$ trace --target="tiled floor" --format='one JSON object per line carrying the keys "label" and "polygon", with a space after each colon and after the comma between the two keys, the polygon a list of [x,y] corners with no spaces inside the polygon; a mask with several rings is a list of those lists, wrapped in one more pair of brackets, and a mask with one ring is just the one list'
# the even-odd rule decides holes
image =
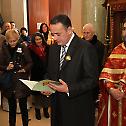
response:
{"label": "tiled floor", "polygon": [[[42,119],[40,120],[36,120],[35,117],[34,112],[34,108],[32,107],[29,111],[29,118],[32,120],[29,122],[29,126],[50,126],[50,119],[51,118],[47,119],[43,117],[43,112],[42,115]],[[0,126],[9,126],[8,123],[8,112],[1,110],[1,107],[0,110]],[[17,125],[15,126],[22,126],[22,124],[21,115],[19,114],[17,114],[17,119],[16,123]]]}

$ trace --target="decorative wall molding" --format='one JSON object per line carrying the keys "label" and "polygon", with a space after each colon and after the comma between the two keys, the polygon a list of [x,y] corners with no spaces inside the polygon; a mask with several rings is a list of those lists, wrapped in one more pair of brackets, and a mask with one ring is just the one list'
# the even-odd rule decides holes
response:
{"label": "decorative wall molding", "polygon": [[112,11],[126,11],[126,3],[117,3],[119,4],[114,4],[110,5],[112,9]]}
{"label": "decorative wall molding", "polygon": [[[126,0],[105,0],[103,4],[102,3],[103,7],[105,7],[107,11],[107,13],[110,13],[110,16],[107,15],[108,19],[109,17],[109,22],[105,23],[107,24],[106,27],[109,25],[110,25],[109,28],[110,28],[109,31],[110,35],[109,33],[110,38],[109,47],[108,53],[112,51],[114,47],[118,45],[118,44],[122,42],[121,33],[122,35],[121,25],[124,18],[126,18]],[[109,5],[110,9],[110,10],[107,9]]]}

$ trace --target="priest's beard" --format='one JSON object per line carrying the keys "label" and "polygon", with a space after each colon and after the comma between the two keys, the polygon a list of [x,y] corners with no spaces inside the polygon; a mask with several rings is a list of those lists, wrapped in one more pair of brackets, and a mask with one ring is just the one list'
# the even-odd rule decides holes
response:
{"label": "priest's beard", "polygon": [[123,36],[123,39],[125,47],[126,47],[126,36]]}
{"label": "priest's beard", "polygon": [[124,44],[126,48],[126,40],[124,43]]}
{"label": "priest's beard", "polygon": [[125,42],[126,40],[126,36],[122,36],[123,41]]}

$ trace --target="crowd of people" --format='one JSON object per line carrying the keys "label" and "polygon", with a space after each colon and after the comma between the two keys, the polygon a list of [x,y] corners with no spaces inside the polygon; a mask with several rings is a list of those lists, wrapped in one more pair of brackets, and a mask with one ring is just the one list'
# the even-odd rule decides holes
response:
{"label": "crowd of people", "polygon": [[9,126],[15,126],[16,124],[17,101],[17,98],[19,102],[20,112],[22,116],[22,121],[23,126],[28,126],[28,120],[29,122],[28,113],[28,109],[27,102],[28,96],[32,95],[32,101],[35,107],[35,116],[37,120],[41,120],[41,107],[43,107],[44,117],[49,119],[49,115],[48,108],[50,105],[50,97],[48,97],[44,95],[39,92],[32,91],[20,81],[19,80],[20,78],[24,79],[29,80],[29,78],[33,81],[40,81],[44,79],[44,76],[47,70],[47,64],[48,58],[49,46],[47,43],[49,29],[47,25],[48,24],[43,23],[45,24],[47,28],[43,27],[42,29],[43,22],[40,27],[41,31],[41,32],[37,31],[37,32],[30,36],[28,36],[28,30],[24,27],[22,27],[19,31],[16,27],[16,26],[15,22],[11,21],[12,22],[6,22],[4,25],[4,29],[2,33],[0,35],[0,48],[1,48],[0,52],[0,56],[2,60],[0,62],[0,72],[1,70],[0,76],[2,76],[4,72],[5,73],[11,73],[12,75],[12,79],[10,82],[9,86],[5,88],[5,87],[1,86],[2,97],[3,97],[7,98],[8,102],[9,103],[4,103],[9,105]]}
{"label": "crowd of people", "polygon": [[[122,34],[123,42],[116,47],[114,49],[110,55],[105,61],[104,57],[104,53],[105,47],[103,43],[99,41],[93,24],[89,23],[84,25],[82,29],[83,33],[83,38],[79,37],[73,30],[72,25],[70,18],[66,15],[55,15],[51,20],[49,26],[45,23],[41,23],[39,31],[37,31],[32,35],[28,36],[28,30],[23,26],[19,31],[16,27],[15,22],[11,21],[4,24],[5,29],[0,35],[0,76],[5,73],[11,74],[11,78],[10,83],[7,88],[0,86],[2,95],[8,99],[9,109],[9,126],[15,126],[16,120],[16,109],[17,105],[16,103],[18,99],[22,117],[23,126],[28,126],[29,119],[28,117],[27,100],[28,96],[32,95],[32,102],[34,106],[35,110],[35,116],[37,120],[41,120],[41,109],[42,107],[45,118],[51,117],[51,126],[110,126],[124,126],[126,123],[125,107],[126,79],[126,20],[124,20],[123,25]],[[49,79],[61,83],[58,85],[52,83],[46,84],[55,91],[55,93],[48,91],[44,91],[40,92],[36,91],[32,91],[18,79],[29,79],[32,81],[40,81],[45,79]],[[98,118],[95,117],[96,107],[98,111]],[[48,110],[49,106],[51,108],[51,112],[49,114]],[[53,39],[49,38],[50,33]]]}

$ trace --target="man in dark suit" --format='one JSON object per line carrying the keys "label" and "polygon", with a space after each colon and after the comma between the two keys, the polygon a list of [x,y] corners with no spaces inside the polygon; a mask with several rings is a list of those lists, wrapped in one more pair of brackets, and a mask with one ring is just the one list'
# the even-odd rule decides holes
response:
{"label": "man in dark suit", "polygon": [[[57,15],[52,19],[50,23],[50,27],[51,33],[53,37],[57,44],[50,46],[48,65],[48,78],[56,81],[60,81],[61,85],[55,85],[51,83],[47,85],[55,90],[56,90],[55,94],[52,94],[51,117],[51,126],[94,126],[95,114],[95,107],[93,95],[93,89],[97,86],[98,72],[97,68],[98,66],[97,59],[97,55],[95,50],[93,46],[89,43],[81,39],[73,32],[71,22],[68,16],[64,15]],[[50,92],[41,92],[46,95],[50,95]],[[63,55],[65,50],[65,53],[66,51],[65,58]],[[64,61],[62,58],[64,57]],[[65,49],[64,48],[65,45]]]}

